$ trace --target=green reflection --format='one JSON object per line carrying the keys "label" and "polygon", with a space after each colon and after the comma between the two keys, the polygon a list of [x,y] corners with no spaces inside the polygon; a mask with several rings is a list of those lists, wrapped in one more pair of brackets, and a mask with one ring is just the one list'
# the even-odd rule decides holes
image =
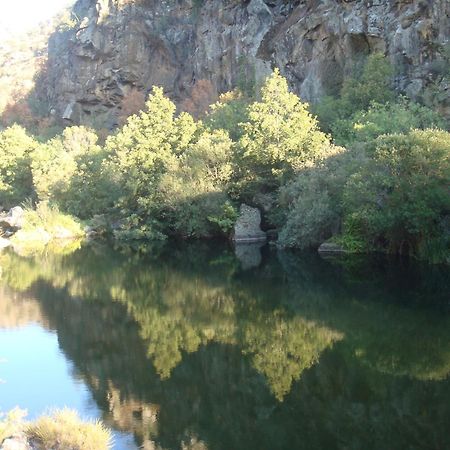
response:
{"label": "green reflection", "polygon": [[[385,438],[396,441],[392,448],[430,448],[430,438],[443,448],[449,443],[443,424],[450,420],[448,376],[450,372],[450,318],[447,312],[448,270],[444,268],[429,269],[385,261],[352,260],[337,264],[321,260],[316,255],[266,252],[261,266],[244,272],[230,248],[214,243],[171,246],[150,250],[146,255],[127,249],[114,250],[107,246],[83,247],[70,255],[48,253],[25,257],[6,252],[0,255],[3,283],[36,299],[43,322],[56,329],[63,351],[74,361],[81,377],[88,383],[108,422],[119,429],[135,432],[137,443],[179,449],[182,443],[224,449],[289,448],[379,448]],[[380,436],[370,440],[366,431],[374,426]],[[17,315],[23,315],[23,308],[17,307]],[[11,317],[11,302],[6,303]]]}

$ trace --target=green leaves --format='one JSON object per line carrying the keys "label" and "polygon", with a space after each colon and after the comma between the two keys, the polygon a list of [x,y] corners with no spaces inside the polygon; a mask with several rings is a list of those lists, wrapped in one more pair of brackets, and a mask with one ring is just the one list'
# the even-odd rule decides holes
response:
{"label": "green leaves", "polygon": [[345,221],[353,224],[351,230],[347,225],[343,232],[359,236],[376,247],[396,253],[406,253],[427,258],[431,256],[423,253],[430,241],[442,235],[441,222],[450,211],[450,198],[448,190],[450,182],[450,133],[444,131],[428,129],[423,131],[415,130],[407,134],[393,134],[379,137],[368,149],[372,157],[359,171],[349,178],[343,196]]}
{"label": "green leaves", "polygon": [[32,183],[30,165],[30,161],[31,155],[37,144],[35,140],[26,133],[25,129],[17,125],[13,125],[5,130],[0,132],[0,205],[6,208],[12,207],[22,202],[28,197],[32,196]]}
{"label": "green leaves", "polygon": [[253,103],[249,107],[249,120],[243,124],[244,134],[240,142],[243,152],[243,161],[251,177],[259,177],[262,182],[277,185],[290,176],[296,171],[321,158],[329,146],[329,141],[326,135],[319,130],[317,121],[308,111],[307,104],[302,103],[298,97],[289,91],[287,82],[276,69],[273,74],[266,82],[262,89],[262,101]]}

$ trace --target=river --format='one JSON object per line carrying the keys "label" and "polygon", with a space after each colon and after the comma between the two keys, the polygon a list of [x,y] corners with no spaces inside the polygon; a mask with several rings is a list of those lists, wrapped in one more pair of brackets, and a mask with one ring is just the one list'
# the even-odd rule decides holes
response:
{"label": "river", "polygon": [[84,419],[102,419],[114,432],[114,449],[246,450],[343,449],[450,449],[450,268],[376,256],[324,259],[315,253],[277,251],[271,247],[245,246],[236,248],[216,241],[129,248],[100,243],[21,256],[9,251],[0,254],[0,411],[7,411],[17,406],[27,410],[30,420],[54,408],[75,408]]}

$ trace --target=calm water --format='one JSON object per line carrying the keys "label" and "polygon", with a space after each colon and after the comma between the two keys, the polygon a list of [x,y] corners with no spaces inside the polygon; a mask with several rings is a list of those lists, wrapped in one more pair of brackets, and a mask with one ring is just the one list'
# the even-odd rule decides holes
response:
{"label": "calm water", "polygon": [[235,251],[226,245],[213,242],[132,250],[96,244],[75,250],[29,256],[0,253],[0,410],[6,411],[17,405],[28,410],[31,419],[55,407],[67,406],[78,410],[83,418],[100,418],[115,430],[115,449],[245,450],[342,449],[450,449],[450,270],[379,258],[363,258],[327,261],[314,254],[277,252],[268,248],[240,247]]}

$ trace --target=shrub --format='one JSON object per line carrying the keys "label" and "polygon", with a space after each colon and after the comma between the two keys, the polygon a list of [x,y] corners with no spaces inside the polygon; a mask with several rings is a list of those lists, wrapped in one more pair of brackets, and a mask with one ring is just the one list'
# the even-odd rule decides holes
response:
{"label": "shrub", "polygon": [[390,64],[381,53],[374,53],[369,56],[362,67],[361,71],[346,79],[343,84],[338,96],[334,97],[330,96],[325,96],[318,105],[315,106],[315,111],[319,118],[321,126],[324,130],[333,134],[337,143],[344,143],[334,136],[337,133],[342,133],[342,129],[346,130],[352,127],[352,122],[351,117],[357,112],[366,110],[373,104],[384,104],[395,99],[395,94],[392,87],[392,80],[393,70]]}
{"label": "shrub", "polygon": [[22,253],[33,253],[44,249],[51,240],[70,240],[81,239],[85,234],[82,224],[72,217],[61,213],[56,206],[50,206],[47,202],[42,202],[37,205],[36,209],[26,208],[24,216],[24,222],[22,228],[14,234],[11,240],[15,248]]}
{"label": "shrub", "polygon": [[444,121],[439,114],[428,108],[402,98],[398,102],[382,104],[372,104],[367,110],[358,112],[353,115],[351,119],[337,121],[333,127],[334,135],[335,140],[343,145],[353,145],[357,142],[369,142],[384,134],[401,133],[406,133],[412,129],[441,128],[445,127]]}
{"label": "shrub", "polygon": [[295,179],[280,190],[278,211],[273,213],[278,215],[275,221],[280,227],[279,244],[284,247],[294,247],[303,248],[317,246],[340,230],[342,214],[342,197],[345,184],[348,178],[364,161],[364,154],[358,151],[346,151],[341,148],[337,154],[314,167],[301,171]]}
{"label": "shrub", "polygon": [[65,129],[61,135],[39,146],[33,154],[32,170],[34,184],[39,200],[44,201],[48,200],[56,204],[63,210],[84,219],[96,214],[104,212],[111,206],[114,200],[115,189],[108,174],[104,173],[102,163],[105,157],[105,153],[97,143],[98,138],[94,131],[84,127],[71,127]]}
{"label": "shrub", "polygon": [[112,448],[112,436],[110,431],[103,426],[99,421],[93,422],[82,422],[75,411],[66,409],[55,412],[48,416],[44,416],[38,419],[26,428],[26,433],[39,449],[52,449],[61,450],[65,449],[78,450],[106,450]]}
{"label": "shrub", "polygon": [[32,196],[33,192],[30,162],[30,156],[36,145],[36,141],[27,134],[24,128],[17,125],[13,125],[0,133],[0,192],[1,206],[8,208],[17,204]]}
{"label": "shrub", "polygon": [[131,116],[126,124],[116,135],[109,138],[106,143],[107,150],[110,154],[108,166],[120,187],[121,195],[117,205],[125,219],[122,223],[124,234],[118,233],[125,237],[155,238],[163,236],[158,221],[154,216],[157,211],[162,195],[157,189],[164,174],[170,172],[178,167],[178,158],[194,139],[198,129],[197,125],[189,114],[183,112],[179,117],[175,117],[176,106],[168,99],[164,97],[162,89],[155,87],[146,104],[146,108],[139,115]]}
{"label": "shrub", "polygon": [[203,130],[199,136],[178,159],[178,167],[163,177],[159,189],[162,193],[161,206],[161,220],[171,224],[171,227],[165,227],[167,233],[180,235],[186,237],[197,237],[213,235],[224,228],[213,226],[216,222],[209,217],[222,217],[228,203],[226,192],[232,175],[232,143],[225,131],[211,131]]}
{"label": "shrub", "polygon": [[208,216],[220,214],[226,199],[226,187],[232,175],[232,142],[226,132],[220,130],[214,131],[205,130],[200,122],[196,122],[189,114],[185,113],[175,116],[175,106],[169,99],[165,98],[161,89],[155,87],[146,104],[146,109],[138,115],[131,117],[117,135],[108,139],[106,146],[110,154],[109,166],[121,188],[121,197],[117,203],[123,217],[122,228],[116,235],[123,238],[162,238],[170,233],[186,237],[210,235],[213,231],[213,224],[208,220]]}
{"label": "shrub", "polygon": [[[443,227],[444,218],[450,214],[449,184],[450,180],[450,133],[431,129],[422,131],[414,130],[406,134],[396,134],[378,137],[368,148],[370,159],[356,173],[351,176],[346,184],[343,196],[344,204],[344,232],[366,242],[368,247],[386,250],[392,253],[409,254],[428,259],[445,260],[449,253],[449,239]],[[440,251],[430,255],[426,249],[440,247]]]}

